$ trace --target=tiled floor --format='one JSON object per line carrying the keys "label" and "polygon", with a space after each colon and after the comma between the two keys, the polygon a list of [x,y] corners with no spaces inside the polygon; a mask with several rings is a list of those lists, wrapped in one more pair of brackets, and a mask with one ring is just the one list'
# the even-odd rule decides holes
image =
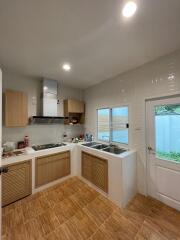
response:
{"label": "tiled floor", "polygon": [[114,240],[116,239],[129,240],[133,239],[138,240],[152,239],[153,240],[171,240],[180,239],[180,213],[168,207],[157,201],[137,195],[126,209],[119,209],[108,200],[81,181],[77,178],[72,178],[64,182],[35,195],[29,197],[3,208],[3,240],[43,240],[82,240],[86,239],[93,240]]}

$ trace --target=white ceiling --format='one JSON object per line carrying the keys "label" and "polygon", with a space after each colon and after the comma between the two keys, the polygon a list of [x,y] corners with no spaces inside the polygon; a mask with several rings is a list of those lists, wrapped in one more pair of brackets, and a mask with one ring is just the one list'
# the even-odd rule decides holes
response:
{"label": "white ceiling", "polygon": [[[60,80],[69,85],[80,88],[85,88],[123,72],[141,65],[158,57],[169,53],[180,48],[180,0],[138,0],[138,10],[136,14],[133,18],[126,20],[121,17],[121,8],[125,1],[119,0],[17,0],[0,0],[0,66],[5,69],[19,73],[38,77],[43,76],[55,79]],[[61,68],[62,63],[66,61],[72,63],[72,72],[66,73]]]}

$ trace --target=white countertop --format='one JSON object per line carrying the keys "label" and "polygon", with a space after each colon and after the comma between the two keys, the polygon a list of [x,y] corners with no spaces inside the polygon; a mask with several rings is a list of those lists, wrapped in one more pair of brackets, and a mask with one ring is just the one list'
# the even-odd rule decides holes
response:
{"label": "white countertop", "polygon": [[18,162],[29,160],[36,157],[52,154],[60,152],[68,151],[72,150],[74,146],[80,146],[82,151],[83,150],[93,154],[93,153],[97,156],[107,158],[117,158],[123,158],[132,153],[136,151],[135,150],[131,150],[120,154],[115,154],[99,150],[89,147],[81,145],[87,142],[71,143],[63,142],[67,145],[63,146],[52,148],[41,150],[36,151],[31,147],[26,148],[24,152],[26,152],[25,153],[21,155],[8,157],[6,158],[2,158],[2,165],[6,165],[11,164]]}
{"label": "white countertop", "polygon": [[8,157],[6,158],[2,158],[2,165],[6,165],[14,163],[31,159],[37,157],[45,155],[53,154],[59,152],[67,151],[72,149],[72,147],[76,144],[74,143],[67,143],[65,144],[67,145],[63,146],[52,148],[36,151],[33,148],[29,147],[25,148],[24,151],[25,153],[21,155]]}

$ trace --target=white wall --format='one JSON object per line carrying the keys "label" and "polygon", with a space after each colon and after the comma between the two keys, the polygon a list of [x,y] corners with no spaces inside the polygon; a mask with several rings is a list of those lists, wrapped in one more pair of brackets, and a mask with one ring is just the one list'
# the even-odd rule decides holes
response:
{"label": "white wall", "polygon": [[[3,127],[2,132],[2,138],[3,142],[8,141],[13,141],[17,142],[23,139],[26,134],[30,137],[31,144],[39,144],[53,142],[61,141],[63,133],[66,132],[69,138],[73,137],[80,134],[84,132],[83,126],[66,126],[62,124],[55,125],[30,125],[26,127],[20,128],[9,128]],[[40,113],[40,101],[41,83],[41,79],[25,76],[18,75],[11,73],[3,72],[3,91],[6,89],[10,89],[22,91],[26,92],[28,95],[28,116],[39,115]],[[58,99],[60,100],[60,104],[58,106],[58,112],[60,116],[63,116],[63,100],[69,98],[81,100],[83,99],[83,91],[78,89],[73,88],[63,85],[60,81],[58,89]],[[37,98],[37,101],[32,100]]]}
{"label": "white wall", "polygon": [[145,138],[145,99],[154,97],[165,96],[173,94],[180,93],[180,50],[174,53],[142,66],[134,70],[105,81],[85,90],[84,95],[86,106],[86,114],[85,131],[90,132],[96,136],[97,121],[96,120],[96,108],[125,105],[129,104],[130,110],[129,112],[130,116],[130,146],[135,147],[138,151],[138,189],[140,193],[146,194],[146,161]]}

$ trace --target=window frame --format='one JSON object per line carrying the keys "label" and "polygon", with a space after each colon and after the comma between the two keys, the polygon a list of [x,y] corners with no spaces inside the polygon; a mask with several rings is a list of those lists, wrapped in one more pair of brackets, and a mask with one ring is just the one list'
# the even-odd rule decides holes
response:
{"label": "window frame", "polygon": [[[100,108],[96,109],[97,123],[97,132],[96,130],[97,134],[97,140],[103,142],[109,143],[111,138],[111,117],[110,108],[108,107],[102,107],[104,108]],[[104,140],[98,138],[98,110],[103,110],[104,109],[108,109],[109,111],[109,140],[108,141]]]}
{"label": "window frame", "polygon": [[[126,128],[128,129],[128,143],[126,143],[128,144],[114,141],[112,141],[112,109],[115,108],[120,108],[127,107],[128,109],[128,125],[129,123],[129,107],[130,109],[129,105],[119,105],[121,106],[117,105],[119,106],[106,107],[98,108],[96,109],[97,123],[97,127],[96,131],[97,135],[97,140],[101,142],[108,143],[114,143],[120,145],[127,146],[125,147],[129,146],[130,140],[130,130],[129,132],[130,127]],[[106,141],[98,138],[98,110],[102,110],[100,109],[109,109],[109,141]]]}

